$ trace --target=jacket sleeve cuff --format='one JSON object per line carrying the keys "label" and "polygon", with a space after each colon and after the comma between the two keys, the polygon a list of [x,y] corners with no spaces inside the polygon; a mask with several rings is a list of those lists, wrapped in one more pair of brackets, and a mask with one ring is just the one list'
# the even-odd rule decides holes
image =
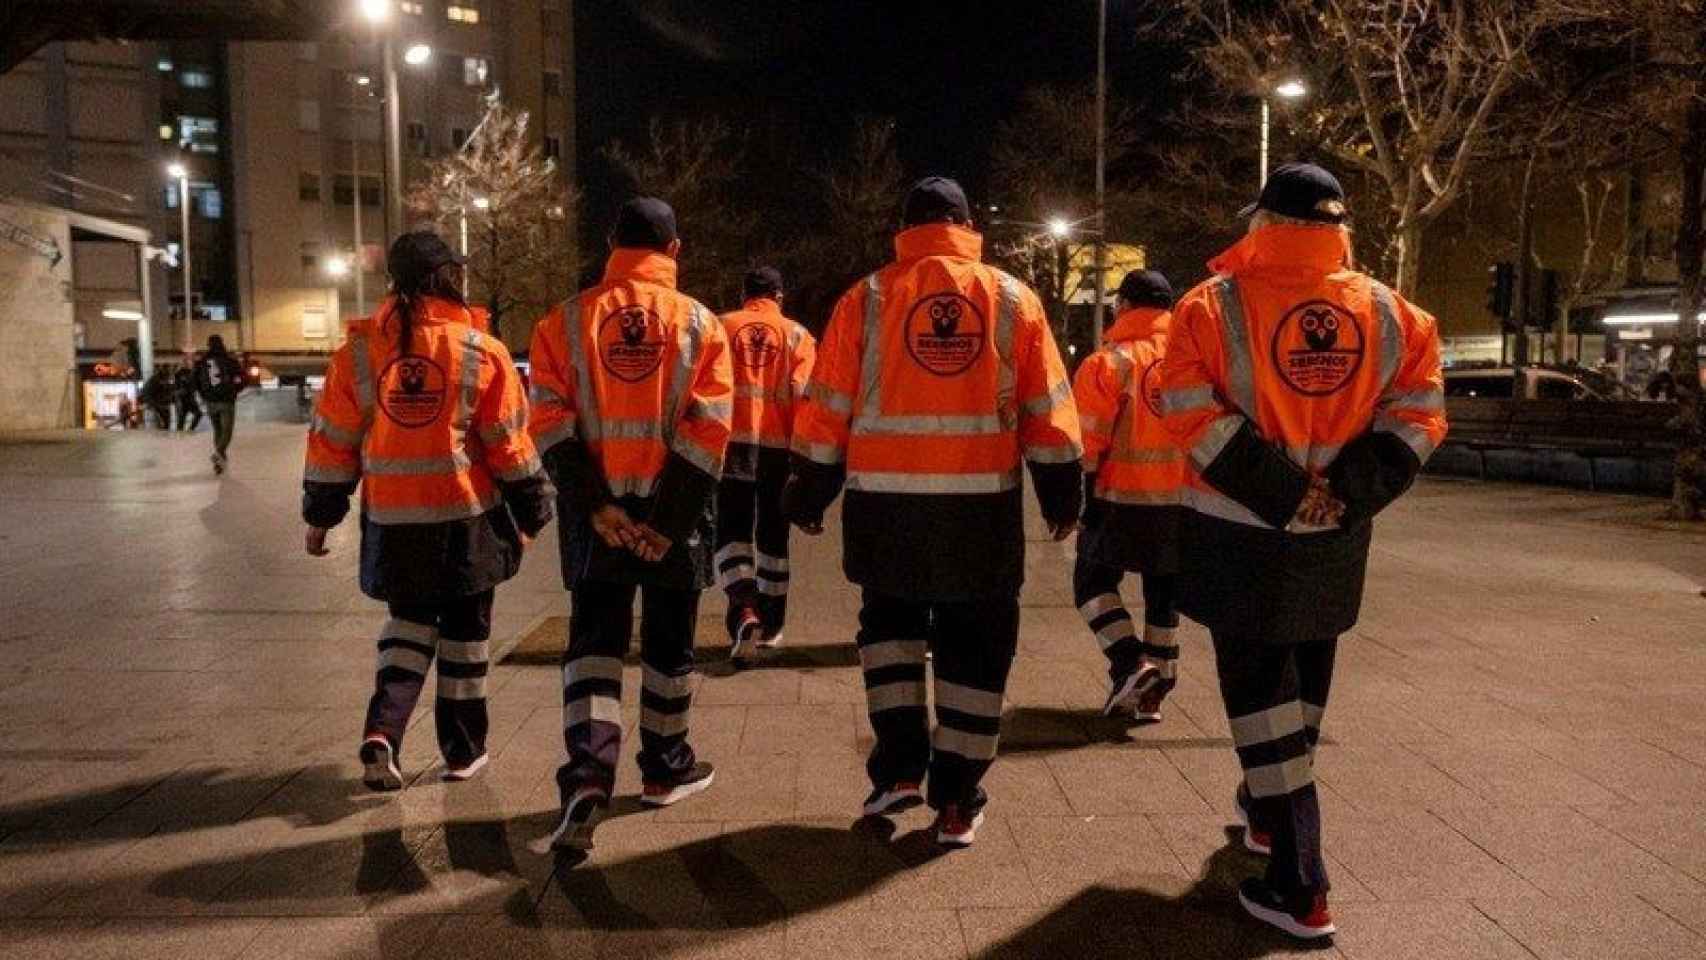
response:
{"label": "jacket sleeve cuff", "polygon": [[540,471],[520,481],[500,484],[504,500],[514,519],[517,527],[528,537],[534,537],[553,519],[556,490],[544,472]]}
{"label": "jacket sleeve cuff", "polygon": [[784,488],[781,505],[784,518],[794,524],[821,524],[823,514],[839,495],[845,480],[845,464],[825,465],[796,454],[791,454],[789,477]]}
{"label": "jacket sleeve cuff", "polygon": [[1074,460],[1067,463],[1051,463],[1027,462],[1043,517],[1050,525],[1055,527],[1076,522],[1080,517],[1084,502],[1083,470],[1080,463]]}
{"label": "jacket sleeve cuff", "polygon": [[346,516],[349,510],[349,499],[355,488],[354,484],[305,481],[302,505],[302,515],[305,522],[311,526],[328,529],[337,526]]}
{"label": "jacket sleeve cuff", "polygon": [[684,540],[703,516],[715,492],[717,479],[671,451],[660,476],[655,493],[649,526],[676,543]]}
{"label": "jacket sleeve cuff", "polygon": [[1346,515],[1341,524],[1347,528],[1368,521],[1409,489],[1422,466],[1420,459],[1402,439],[1390,433],[1370,432],[1345,445],[1326,473],[1334,496],[1346,503]]}
{"label": "jacket sleeve cuff", "polygon": [[613,499],[608,485],[585,443],[577,440],[568,440],[556,444],[544,452],[541,459],[551,480],[568,505],[578,511],[589,514]]}
{"label": "jacket sleeve cuff", "polygon": [[1272,527],[1283,530],[1290,523],[1308,492],[1310,475],[1273,445],[1260,437],[1250,423],[1246,421],[1213,461],[1202,472],[1203,479],[1227,496],[1247,508]]}

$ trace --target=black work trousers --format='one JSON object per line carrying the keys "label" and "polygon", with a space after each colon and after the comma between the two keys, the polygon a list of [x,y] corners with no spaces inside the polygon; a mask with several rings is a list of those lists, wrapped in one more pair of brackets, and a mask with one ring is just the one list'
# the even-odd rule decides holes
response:
{"label": "black work trousers", "polygon": [[488,721],[486,695],[493,589],[433,604],[389,604],[390,617],[380,632],[375,690],[368,706],[365,735],[383,734],[399,753],[403,736],[433,662],[437,658],[437,694],[435,704],[435,725],[440,749],[448,766],[463,767],[485,752]]}
{"label": "black work trousers", "polygon": [[[980,808],[986,800],[979,784],[996,757],[1005,688],[1018,641],[1019,608],[1017,595],[993,597],[973,602],[935,602],[904,599],[865,589],[857,642],[862,665],[870,719],[876,742],[866,766],[871,781],[879,788],[928,780],[927,803],[938,810],[953,803],[968,811]],[[927,713],[926,651],[933,651],[936,728],[932,736]]]}
{"label": "black work trousers", "polygon": [[202,408],[193,395],[184,395],[180,394],[175,402],[176,412],[176,428],[180,431],[188,430],[192,432],[198,429],[203,417]]}
{"label": "black work trousers", "polygon": [[1213,638],[1222,696],[1257,827],[1272,834],[1272,851],[1265,879],[1278,892],[1298,900],[1328,889],[1329,883],[1322,853],[1320,805],[1313,775],[1313,757],[1330,688],[1338,639],[1279,645],[1263,637],[1215,632]]}
{"label": "black work trousers", "polygon": [[623,665],[632,637],[634,597],[638,591],[641,602],[641,643],[640,748],[637,759],[644,782],[667,782],[693,767],[697,759],[687,740],[694,675],[694,636],[700,591],[585,580],[572,589],[569,636],[563,659],[564,733],[568,759],[556,776],[565,803],[580,787],[592,786],[612,794],[621,746]]}
{"label": "black work trousers", "polygon": [[1073,576],[1074,602],[1110,664],[1110,675],[1116,677],[1133,670],[1144,657],[1161,664],[1163,677],[1169,681],[1175,679],[1178,648],[1173,632],[1180,623],[1176,602],[1178,577],[1172,574],[1141,573],[1146,631],[1140,639],[1135,629],[1132,616],[1122,602],[1119,590],[1127,571],[1118,567],[1098,562],[1081,550],[1077,555]]}
{"label": "black work trousers", "polygon": [[718,525],[715,561],[718,583],[729,597],[727,623],[732,640],[744,610],[754,610],[770,638],[780,634],[784,628],[789,584],[789,524],[780,511],[780,501],[786,478],[785,462],[780,470],[759,470],[757,481],[726,477],[719,482],[717,498]]}

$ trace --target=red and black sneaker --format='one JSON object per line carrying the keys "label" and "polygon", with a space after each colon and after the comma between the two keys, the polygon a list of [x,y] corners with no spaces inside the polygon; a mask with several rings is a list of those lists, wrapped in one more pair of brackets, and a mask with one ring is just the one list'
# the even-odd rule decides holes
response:
{"label": "red and black sneaker", "polygon": [[1271,856],[1272,838],[1268,831],[1257,828],[1254,824],[1254,819],[1251,805],[1252,801],[1245,785],[1240,784],[1235,794],[1235,804],[1238,816],[1244,827],[1243,845],[1249,852],[1262,856]]}
{"label": "red and black sneaker", "polygon": [[600,788],[588,786],[578,789],[563,806],[558,825],[549,840],[553,849],[588,851],[593,847],[593,830],[608,808],[609,802],[608,794]]}
{"label": "red and black sneaker", "polygon": [[755,611],[749,607],[742,610],[735,626],[730,653],[731,662],[738,667],[744,666],[752,660],[756,651],[764,644],[765,632],[761,619]]}
{"label": "red and black sneaker", "polygon": [[957,804],[948,804],[939,812],[934,825],[937,843],[947,848],[967,848],[975,842],[976,829],[984,822],[984,815],[981,809],[968,811]]}
{"label": "red and black sneaker", "polygon": [[1310,940],[1331,936],[1337,931],[1327,907],[1326,894],[1316,893],[1292,902],[1273,889],[1262,878],[1249,878],[1240,884],[1238,896],[1241,904],[1250,915],[1296,938]]}
{"label": "red and black sneaker", "polygon": [[711,786],[714,778],[714,768],[710,763],[701,761],[668,781],[646,781],[643,785],[641,803],[647,806],[660,807],[672,805]]}
{"label": "red and black sneaker", "polygon": [[902,781],[891,785],[875,787],[863,804],[863,815],[873,817],[886,816],[904,811],[920,805],[925,802],[919,782]]}

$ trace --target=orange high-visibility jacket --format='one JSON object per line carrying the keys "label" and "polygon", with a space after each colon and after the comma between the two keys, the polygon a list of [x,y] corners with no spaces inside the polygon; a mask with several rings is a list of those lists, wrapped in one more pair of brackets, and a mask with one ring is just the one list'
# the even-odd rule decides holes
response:
{"label": "orange high-visibility jacket", "polygon": [[[1447,430],[1438,339],[1435,319],[1372,278],[1349,268],[1348,234],[1336,227],[1273,225],[1254,231],[1209,265],[1218,275],[1193,289],[1178,303],[1163,369],[1162,403],[1168,425],[1187,450],[1191,465],[1184,502],[1199,514],[1253,527],[1308,532],[1291,521],[1312,474],[1327,476],[1351,508],[1347,521],[1364,519],[1402,491],[1445,436]],[[1377,473],[1377,463],[1397,472],[1402,482],[1377,484],[1383,492],[1365,497],[1356,489],[1363,475]],[[1339,458],[1356,443],[1356,476]]]}
{"label": "orange high-visibility jacket", "polygon": [[549,312],[534,332],[530,353],[534,414],[530,428],[542,452],[566,443],[583,445],[596,469],[597,490],[573,483],[569,492],[589,501],[573,505],[586,514],[606,498],[656,498],[653,520],[661,533],[679,541],[699,517],[699,498],[708,495],[721,474],[732,418],[733,376],[727,338],[714,313],[676,288],[677,262],[662,252],[620,247],[610,255],[603,282]]}
{"label": "orange high-visibility jacket", "polygon": [[1111,503],[1148,506],[1178,505],[1185,474],[1184,454],[1161,418],[1161,360],[1165,353],[1171,314],[1156,308],[1137,308],[1121,312],[1104,336],[1104,345],[1083,362],[1074,378],[1074,395],[1082,426],[1085,472],[1095,474],[1095,497]]}
{"label": "orange high-visibility jacket", "polygon": [[720,319],[730,345],[734,381],[732,428],[727,474],[753,480],[756,448],[789,449],[796,406],[807,384],[816,351],[816,341],[801,325],[785,316],[778,301],[770,297],[758,297],[748,300],[740,310],[723,315]]}
{"label": "orange high-visibility jacket", "polygon": [[867,277],[840,299],[831,318],[795,426],[793,452],[822,466],[844,465],[848,490],[919,495],[993,493],[1019,487],[1021,460],[1047,464],[1074,463],[1082,453],[1078,422],[1064,368],[1037,296],[1016,279],[980,261],[982,237],[968,228],[945,223],[913,227],[896,237],[897,262]]}
{"label": "orange high-visibility jacket", "polygon": [[859,282],[839,300],[827,327],[794,427],[792,472],[783,508],[797,522],[819,517],[845,486],[844,563],[848,579],[874,590],[938,601],[1007,595],[1023,581],[1021,463],[1029,463],[1045,518],[1054,525],[1076,521],[1082,497],[1079,425],[1064,367],[1036,295],[1012,276],[980,262],[983,237],[968,227],[939,223],[912,227],[896,236],[896,261]]}
{"label": "orange high-visibility jacket", "polygon": [[[399,350],[395,298],[386,298],[373,319],[352,323],[348,339],[333,355],[309,431],[304,474],[306,520],[316,526],[335,526],[347,509],[347,497],[359,483],[365,524],[385,530],[408,527],[450,527],[483,520],[496,523],[502,535],[513,541],[509,514],[525,533],[535,533],[551,518],[550,489],[526,426],[528,408],[517,373],[502,342],[472,329],[466,307],[432,297],[419,302],[407,351]],[[418,530],[390,537],[396,550],[364,550],[364,582],[417,583],[419,570],[365,568],[370,554],[379,555],[376,563],[410,565],[401,544],[439,536]],[[470,563],[469,559],[417,557],[421,569],[440,561]],[[493,512],[507,514],[498,521],[488,521]],[[508,499],[510,511],[497,510]]]}

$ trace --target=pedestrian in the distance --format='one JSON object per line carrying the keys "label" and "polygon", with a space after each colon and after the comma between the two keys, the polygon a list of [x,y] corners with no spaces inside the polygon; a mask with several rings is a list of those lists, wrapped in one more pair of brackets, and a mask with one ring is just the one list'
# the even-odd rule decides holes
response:
{"label": "pedestrian in the distance", "polygon": [[727,624],[731,641],[731,658],[738,666],[756,653],[782,644],[790,579],[789,550],[790,525],[781,513],[781,497],[788,472],[788,458],[795,408],[808,379],[817,344],[805,328],[782,313],[783,283],[779,270],[766,266],[750,271],[743,280],[743,308],[720,317],[732,352],[734,384],[732,431],[717,500],[717,577],[728,598]]}
{"label": "pedestrian in the distance", "polygon": [[[933,177],[917,182],[905,199],[895,261],[869,275],[840,298],[829,321],[794,429],[792,471],[783,502],[788,517],[809,533],[822,532],[822,514],[846,487],[842,521],[846,576],[863,588],[858,644],[875,744],[866,766],[873,788],[863,807],[866,816],[882,816],[925,802],[937,812],[933,834],[943,847],[972,845],[988,799],[980,784],[996,756],[1007,679],[1017,647],[1024,563],[1023,468],[1028,466],[1051,537],[1062,541],[1076,529],[1082,502],[1079,426],[1065,370],[1038,297],[1017,279],[982,261],[983,238],[973,227],[965,194],[955,181]],[[929,725],[925,655],[933,650],[936,730]]]}
{"label": "pedestrian in the distance", "polygon": [[627,201],[619,211],[603,280],[547,314],[534,331],[530,353],[534,410],[530,429],[561,492],[559,528],[563,577],[571,596],[571,616],[563,666],[566,761],[557,773],[562,810],[552,845],[585,850],[613,794],[621,744],[624,659],[630,647],[635,593],[641,603],[640,802],[648,806],[669,806],[711,786],[715,771],[688,744],[690,706],[694,690],[694,640],[700,594],[711,582],[715,494],[729,437],[733,386],[727,339],[714,313],[676,288],[680,241],[674,211],[661,199],[642,197]]}
{"label": "pedestrian in the distance", "polygon": [[211,458],[215,473],[223,473],[229,462],[229,448],[234,431],[237,398],[244,386],[246,378],[241,364],[227,350],[221,336],[212,334],[208,339],[206,351],[198,358],[195,375],[197,392],[205,403],[214,429],[214,452]]}
{"label": "pedestrian in the distance", "polygon": [[327,532],[346,516],[350,494],[361,490],[360,582],[364,594],[387,603],[390,616],[379,633],[376,676],[358,755],[368,788],[393,791],[404,785],[399,758],[403,737],[430,668],[437,659],[436,733],[448,780],[468,780],[486,764],[488,644],[495,588],[517,572],[526,542],[551,520],[554,493],[526,431],[527,404],[509,354],[500,340],[474,332],[461,292],[462,262],[437,235],[418,231],[396,239],[386,260],[392,289],[371,319],[353,325],[348,339],[333,356],[309,434],[302,501],[308,554],[325,556]]}
{"label": "pedestrian in the distance", "polygon": [[[1176,683],[1179,615],[1176,608],[1180,490],[1185,474],[1184,453],[1161,419],[1161,362],[1166,350],[1174,291],[1166,277],[1155,270],[1136,270],[1123,277],[1116,298],[1116,316],[1103,336],[1103,345],[1079,367],[1073,388],[1083,433],[1086,505],[1073,576],[1074,601],[1109,662],[1110,690],[1102,713],[1130,712],[1141,722],[1159,722],[1161,701]],[[1141,575],[1145,625],[1140,637],[1120,596],[1120,584],[1128,572]]]}
{"label": "pedestrian in the distance", "polygon": [[1382,284],[1348,266],[1351,249],[1344,192],[1332,174],[1312,164],[1286,164],[1275,169],[1253,205],[1247,235],[1209,264],[1215,276],[1186,294],[1177,305],[1163,366],[1162,402],[1168,426],[1188,451],[1181,609],[1211,630],[1223,700],[1244,777],[1234,802],[1246,824],[1245,845],[1270,855],[1265,875],[1240,885],[1239,899],[1250,915],[1302,939],[1333,933],[1313,758],[1327,702],[1338,638],[1355,624],[1360,608],[1374,516],[1404,492],[1446,434],[1439,342],[1434,319]]}
{"label": "pedestrian in the distance", "polygon": [[162,430],[170,430],[174,389],[172,377],[163,365],[157,365],[143,386],[142,394],[146,407],[153,416],[155,428]]}
{"label": "pedestrian in the distance", "polygon": [[174,398],[176,410],[176,426],[179,431],[195,431],[203,418],[203,412],[197,398],[196,381],[193,359],[186,359],[175,371],[173,376]]}

